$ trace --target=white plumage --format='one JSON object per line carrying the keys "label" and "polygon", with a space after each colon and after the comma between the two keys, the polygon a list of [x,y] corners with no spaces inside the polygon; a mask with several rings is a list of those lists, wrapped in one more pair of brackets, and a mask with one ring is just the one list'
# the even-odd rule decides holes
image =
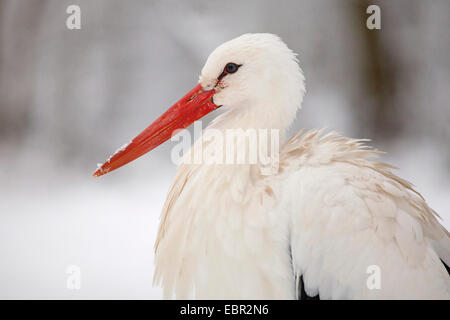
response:
{"label": "white plumage", "polygon": [[[378,152],[363,146],[364,141],[342,137],[337,134],[314,130],[297,134],[281,146],[278,174],[261,176],[259,164],[181,164],[163,210],[160,228],[155,247],[156,257],[155,283],[163,286],[165,298],[250,299],[296,299],[302,289],[310,296],[319,295],[321,299],[365,299],[378,298],[395,299],[450,298],[450,278],[441,259],[450,264],[450,235],[440,224],[435,213],[409,183],[393,174],[389,165],[371,160]],[[219,46],[209,57],[200,75],[200,83],[204,90],[215,89],[214,104],[223,106],[226,111],[215,119],[205,131],[213,128],[223,132],[231,128],[264,128],[281,130],[281,139],[294,118],[305,92],[304,79],[295,56],[277,36],[266,34],[247,34]],[[380,288],[371,289],[367,286],[368,268],[374,265],[380,269]],[[237,72],[218,79],[229,61],[241,66]],[[195,143],[207,145],[214,142],[200,140]]]}

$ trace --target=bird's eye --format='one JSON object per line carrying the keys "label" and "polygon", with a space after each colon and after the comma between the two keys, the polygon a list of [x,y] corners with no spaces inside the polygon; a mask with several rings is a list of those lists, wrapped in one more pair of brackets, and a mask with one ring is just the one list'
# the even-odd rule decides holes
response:
{"label": "bird's eye", "polygon": [[226,71],[226,73],[230,73],[228,74],[234,73],[238,70],[240,66],[234,63],[227,63],[227,65],[225,67],[224,71]]}
{"label": "bird's eye", "polygon": [[236,71],[242,66],[235,63],[230,63],[232,62],[228,63],[227,63],[223,71],[218,78],[218,81],[223,80],[221,79],[227,75],[227,74],[231,74],[236,72]]}

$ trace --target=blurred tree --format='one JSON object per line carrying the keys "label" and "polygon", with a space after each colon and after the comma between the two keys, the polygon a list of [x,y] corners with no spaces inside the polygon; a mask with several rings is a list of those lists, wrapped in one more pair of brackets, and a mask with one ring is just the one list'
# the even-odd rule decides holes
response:
{"label": "blurred tree", "polygon": [[[356,29],[360,32],[360,42],[362,50],[361,83],[361,92],[357,97],[356,110],[360,119],[361,131],[365,136],[371,137],[375,140],[395,139],[401,133],[403,126],[402,122],[398,118],[398,110],[400,106],[395,104],[395,99],[394,95],[399,73],[398,68],[400,65],[394,56],[390,54],[390,45],[384,36],[386,25],[383,14],[383,7],[379,1],[364,0],[353,1],[352,10],[357,22],[361,27]],[[381,30],[370,30],[366,27],[366,21],[369,16],[366,12],[367,7],[373,4],[381,6]]]}
{"label": "blurred tree", "polygon": [[11,138],[16,139],[24,135],[29,124],[30,109],[34,98],[33,94],[34,80],[33,74],[36,58],[36,35],[40,27],[43,23],[42,18],[44,13],[47,9],[47,1],[0,1],[0,107],[0,136],[3,138]]}

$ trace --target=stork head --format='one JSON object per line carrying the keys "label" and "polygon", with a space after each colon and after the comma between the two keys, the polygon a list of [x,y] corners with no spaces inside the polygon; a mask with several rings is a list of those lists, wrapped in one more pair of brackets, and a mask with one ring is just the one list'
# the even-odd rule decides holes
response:
{"label": "stork head", "polygon": [[257,34],[245,34],[222,44],[211,53],[202,69],[199,81],[204,90],[215,90],[213,98],[214,103],[226,109],[236,110],[238,114],[243,111],[240,116],[245,114],[253,119],[252,124],[262,127],[279,128],[287,128],[295,118],[296,111],[300,108],[305,90],[303,75],[298,63],[296,56],[277,35],[264,33]]}
{"label": "stork head", "polygon": [[201,72],[199,84],[136,137],[127,145],[122,147],[104,163],[100,166],[93,176],[100,176],[120,167],[150,151],[170,138],[176,130],[186,128],[195,121],[219,107],[226,109],[234,116],[246,120],[246,123],[255,128],[272,128],[285,129],[291,124],[295,117],[296,112],[301,105],[305,90],[304,83],[304,78],[295,55],[278,36],[271,34],[246,34],[222,44],[210,54]]}

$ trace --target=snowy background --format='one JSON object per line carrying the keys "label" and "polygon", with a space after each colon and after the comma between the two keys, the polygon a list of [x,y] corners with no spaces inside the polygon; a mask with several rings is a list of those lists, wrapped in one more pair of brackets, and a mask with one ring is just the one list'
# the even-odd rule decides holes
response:
{"label": "snowy background", "polygon": [[[413,182],[450,229],[450,25],[448,0],[420,1],[403,0],[391,1],[269,1],[122,1],[0,0],[0,298],[161,298],[160,289],[152,287],[153,247],[161,209],[176,168],[170,161],[170,142],[116,172],[97,179],[91,177],[97,162],[103,162],[111,152],[138,133],[196,83],[200,69],[211,50],[224,41],[247,32],[269,32],[279,34],[299,56],[307,81],[307,97],[292,130],[325,126],[353,137],[372,138],[375,146],[388,153],[383,159],[399,167],[399,175]],[[365,29],[366,8],[370,3],[381,6],[382,28],[379,32]],[[66,9],[71,4],[81,5],[82,30],[72,31],[66,28]],[[66,270],[71,264],[81,267],[81,290],[68,290]]]}

